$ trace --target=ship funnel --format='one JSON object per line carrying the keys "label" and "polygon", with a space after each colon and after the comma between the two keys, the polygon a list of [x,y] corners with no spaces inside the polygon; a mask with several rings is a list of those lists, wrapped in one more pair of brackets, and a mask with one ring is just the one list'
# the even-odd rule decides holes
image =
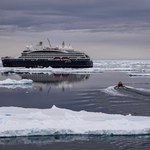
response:
{"label": "ship funnel", "polygon": [[36,45],[38,46],[42,46],[43,44],[43,42],[41,41]]}
{"label": "ship funnel", "polygon": [[41,47],[43,44],[43,42],[40,41],[39,44]]}
{"label": "ship funnel", "polygon": [[36,49],[40,50],[43,49],[43,42],[41,41],[36,45]]}

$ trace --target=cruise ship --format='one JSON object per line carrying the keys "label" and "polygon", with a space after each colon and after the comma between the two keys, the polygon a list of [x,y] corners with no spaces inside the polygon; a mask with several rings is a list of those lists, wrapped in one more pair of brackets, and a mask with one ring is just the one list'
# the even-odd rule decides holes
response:
{"label": "cruise ship", "polygon": [[65,46],[65,45],[64,41],[61,46],[53,47],[51,45],[49,41],[49,47],[44,47],[43,44],[43,42],[39,42],[39,44],[35,46],[37,47],[30,46],[26,46],[26,49],[22,52],[20,57],[16,58],[8,57],[9,56],[3,57],[2,58],[2,63],[4,67],[20,67],[33,68],[44,67],[63,68],[88,68],[93,67],[93,62],[88,55],[83,52],[78,51],[74,50],[71,46]]}

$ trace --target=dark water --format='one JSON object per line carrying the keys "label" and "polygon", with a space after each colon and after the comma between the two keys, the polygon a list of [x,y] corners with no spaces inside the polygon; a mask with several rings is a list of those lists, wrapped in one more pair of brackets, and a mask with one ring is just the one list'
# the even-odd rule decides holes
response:
{"label": "dark water", "polygon": [[[94,112],[102,112],[112,114],[130,114],[140,116],[150,116],[150,91],[145,89],[150,89],[150,78],[142,77],[138,78],[132,78],[127,75],[129,74],[118,72],[106,72],[104,73],[94,74],[88,75],[90,74],[57,74],[53,75],[41,74],[1,74],[1,80],[6,78],[19,79],[23,78],[26,79],[32,79],[34,82],[32,87],[24,88],[13,88],[0,87],[0,106],[15,106],[29,108],[50,108],[54,105],[61,108],[65,108],[77,111],[84,110]],[[84,136],[42,136],[38,137],[28,137],[6,138],[0,138],[0,150],[26,150],[43,149],[41,150],[50,149],[68,149],[72,150],[77,149],[84,149],[88,150],[92,149],[113,150],[126,150],[124,149],[142,150],[140,149],[146,150],[150,149],[150,136]],[[131,87],[126,89],[118,89],[116,94],[112,94],[111,87],[110,90],[108,87],[116,85],[118,81],[122,81],[125,85]],[[110,92],[103,92],[107,90],[108,88]],[[142,90],[138,89],[142,87]]]}

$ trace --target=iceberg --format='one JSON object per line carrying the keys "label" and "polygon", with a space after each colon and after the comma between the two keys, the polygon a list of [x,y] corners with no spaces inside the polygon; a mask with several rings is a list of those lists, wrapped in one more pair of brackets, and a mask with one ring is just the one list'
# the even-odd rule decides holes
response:
{"label": "iceberg", "polygon": [[0,107],[0,137],[8,137],[25,136],[54,135],[150,135],[150,117],[142,116],[123,115],[115,114],[107,114],[99,112],[75,111],[70,110],[61,108],[57,108],[56,106],[51,107],[53,108],[47,109],[24,108],[16,107]]}

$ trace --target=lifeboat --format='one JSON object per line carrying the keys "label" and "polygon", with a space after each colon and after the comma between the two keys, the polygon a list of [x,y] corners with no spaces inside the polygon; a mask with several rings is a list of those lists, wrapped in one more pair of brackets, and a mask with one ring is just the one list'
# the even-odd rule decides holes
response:
{"label": "lifeboat", "polygon": [[62,60],[69,60],[69,58],[67,57],[62,57]]}
{"label": "lifeboat", "polygon": [[59,57],[54,57],[54,60],[61,60],[61,58]]}

